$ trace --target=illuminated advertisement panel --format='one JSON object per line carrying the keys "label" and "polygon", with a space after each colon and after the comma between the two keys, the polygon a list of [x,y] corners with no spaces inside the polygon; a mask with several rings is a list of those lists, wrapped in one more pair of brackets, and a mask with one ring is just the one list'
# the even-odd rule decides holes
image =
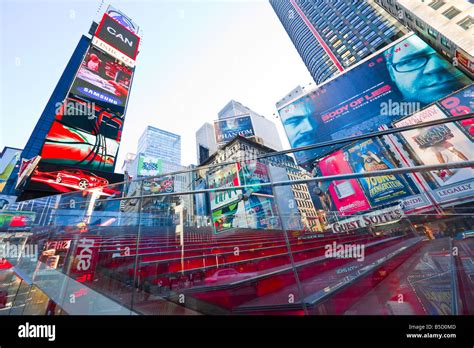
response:
{"label": "illuminated advertisement panel", "polygon": [[124,65],[116,59],[96,48],[91,45],[78,71],[71,89],[71,93],[84,97],[119,112],[123,113],[127,100],[129,90],[132,79],[133,71]]}
{"label": "illuminated advertisement panel", "polygon": [[[459,116],[468,114],[474,112],[474,86],[472,85],[456,93],[454,93],[448,97],[438,102],[437,101],[437,105],[449,115],[454,116]],[[468,137],[472,140],[474,140],[474,118],[467,119],[457,122],[457,123]]]}
{"label": "illuminated advertisement panel", "polygon": [[[347,180],[334,180],[330,182],[328,190],[337,210],[343,215],[350,215],[354,213],[370,209],[370,205],[361,187],[356,179],[351,179]],[[323,158],[319,163],[319,167],[322,174],[324,176],[343,174],[349,174],[353,172],[342,150],[338,150],[332,154]]]}
{"label": "illuminated advertisement panel", "polygon": [[248,228],[269,229],[273,229],[280,228],[278,217],[274,203],[274,199],[273,198],[256,195],[251,195],[245,203],[245,210]]}
{"label": "illuminated advertisement panel", "polygon": [[116,20],[107,14],[104,14],[102,20],[97,29],[95,36],[132,59],[135,60],[138,50],[140,39],[138,36],[123,26]]}
{"label": "illuminated advertisement panel", "polygon": [[250,137],[255,135],[255,134],[250,116],[245,116],[241,117],[234,117],[216,121],[214,122],[214,126],[216,138],[216,141],[218,145],[224,144],[228,142],[238,135],[245,137]]}
{"label": "illuminated advertisement panel", "polygon": [[162,160],[158,158],[144,155],[145,154],[140,154],[138,162],[137,176],[156,176],[162,173]]}
{"label": "illuminated advertisement panel", "polygon": [[[400,200],[413,194],[407,182],[402,175],[386,175],[359,179],[366,196],[372,207]],[[354,173],[363,173],[381,170],[394,169],[396,167],[389,157],[383,146],[377,141],[370,139],[344,149]]]}
{"label": "illuminated advertisement panel", "polygon": [[[269,173],[267,167],[264,163],[257,161],[247,161],[249,162],[237,163],[239,170],[240,181],[242,185],[257,185],[261,183],[270,183]],[[250,192],[253,193],[258,193],[272,195],[272,186],[253,186],[244,190],[244,193]]]}
{"label": "illuminated advertisement panel", "polygon": [[19,160],[21,155],[22,150],[18,149],[5,147],[4,151],[0,155],[0,193],[2,192],[5,185],[16,164]]}
{"label": "illuminated advertisement panel", "polygon": [[95,103],[88,103],[76,98],[69,98],[62,104],[47,136],[41,152],[42,162],[60,165],[72,166],[90,170],[113,171],[120,142],[123,123],[123,118],[117,114],[106,111]]}
{"label": "illuminated advertisement panel", "polygon": [[[470,161],[474,160],[474,144],[458,126],[454,123],[448,123],[407,131],[400,133],[400,137],[402,138],[408,149],[408,154],[411,159],[411,162],[417,165],[434,165],[455,162]],[[438,171],[424,175],[433,191],[436,200],[441,202],[461,197],[470,196],[474,194],[474,169],[470,168],[452,168]],[[442,111],[438,105],[433,105],[401,121],[394,123],[395,127],[401,127],[439,119],[447,118],[448,116]]]}
{"label": "illuminated advertisement panel", "polygon": [[[321,85],[315,90],[280,108],[279,113],[288,138],[292,148],[317,144],[321,142],[345,138],[377,130],[379,126],[387,124],[420,110],[425,106],[442,98],[470,84],[471,80],[442,57],[431,47],[415,35],[411,35],[363,61],[346,72]],[[335,149],[335,146],[295,153],[299,165],[311,164],[313,160]]]}
{"label": "illuminated advertisement panel", "polygon": [[174,192],[174,176],[165,176],[143,181],[143,190],[144,194],[170,193]]}
{"label": "illuminated advertisement panel", "polygon": [[26,190],[42,191],[56,193],[62,193],[90,189],[101,187],[100,189],[103,195],[107,196],[118,195],[120,194],[116,187],[103,187],[102,186],[123,181],[123,174],[108,173],[95,171],[93,172],[75,168],[55,166],[44,163],[40,163],[33,172]]}
{"label": "illuminated advertisement panel", "polygon": [[[208,174],[208,185],[209,189],[220,188],[229,188],[237,186],[240,186],[239,173],[237,164],[233,164],[223,167],[211,174]],[[214,210],[230,203],[234,202],[239,199],[239,194],[241,194],[241,190],[236,190],[228,189],[230,190],[215,192],[209,192],[210,200],[211,210]]]}
{"label": "illuminated advertisement panel", "polygon": [[212,219],[215,233],[219,233],[227,231],[236,228],[243,227],[243,228],[247,227],[248,222],[247,221],[245,211],[245,206],[243,201],[240,201],[226,205],[212,211]]}

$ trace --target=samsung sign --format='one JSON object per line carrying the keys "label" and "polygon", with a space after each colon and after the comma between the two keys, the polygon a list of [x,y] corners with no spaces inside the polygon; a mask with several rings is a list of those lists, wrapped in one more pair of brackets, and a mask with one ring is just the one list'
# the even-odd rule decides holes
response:
{"label": "samsung sign", "polygon": [[137,54],[139,43],[140,38],[136,35],[130,31],[106,14],[104,14],[102,21],[98,28],[95,36],[132,59],[134,60]]}

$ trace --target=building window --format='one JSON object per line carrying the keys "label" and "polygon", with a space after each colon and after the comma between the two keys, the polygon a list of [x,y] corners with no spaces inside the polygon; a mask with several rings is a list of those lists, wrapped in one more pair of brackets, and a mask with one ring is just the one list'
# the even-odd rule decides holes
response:
{"label": "building window", "polygon": [[451,46],[449,42],[448,42],[444,36],[441,36],[441,44],[447,48],[451,48]]}
{"label": "building window", "polygon": [[443,14],[446,18],[451,19],[458,15],[458,14],[462,12],[453,6],[449,8],[449,9],[444,12],[443,13]]}
{"label": "building window", "polygon": [[437,10],[445,4],[445,1],[443,0],[434,0],[428,5],[435,10]]}
{"label": "building window", "polygon": [[463,19],[459,22],[457,24],[461,27],[466,30],[469,30],[474,23],[474,18],[473,18],[470,16],[467,17]]}
{"label": "building window", "polygon": [[418,27],[423,30],[425,29],[425,27],[423,23],[417,19],[416,18],[415,23],[417,26]]}
{"label": "building window", "polygon": [[434,38],[437,38],[438,34],[434,29],[430,28],[428,28],[428,34]]}

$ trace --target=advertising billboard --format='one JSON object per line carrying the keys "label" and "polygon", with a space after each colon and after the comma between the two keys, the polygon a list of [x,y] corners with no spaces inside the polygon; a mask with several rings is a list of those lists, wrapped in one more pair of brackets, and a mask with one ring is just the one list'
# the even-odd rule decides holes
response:
{"label": "advertising billboard", "polygon": [[251,193],[258,193],[263,194],[272,195],[272,186],[257,186],[261,183],[271,183],[269,176],[268,170],[266,164],[258,161],[245,161],[247,162],[237,163],[239,170],[240,181],[241,185],[257,185],[247,188],[249,189],[244,189],[244,193],[250,192]]}
{"label": "advertising billboard", "polygon": [[243,116],[239,117],[234,117],[215,121],[214,126],[217,144],[220,145],[224,144],[228,142],[238,135],[245,137],[250,137],[255,135],[255,134],[250,116]]}
{"label": "advertising billboard", "polygon": [[140,39],[137,35],[129,30],[115,19],[114,19],[109,15],[105,13],[100,24],[99,25],[95,34],[96,37],[132,59],[135,60],[138,50]]}
{"label": "advertising billboard", "polygon": [[120,115],[109,112],[95,103],[91,103],[75,98],[67,98],[65,102],[58,108],[58,112],[50,130],[47,135],[41,152],[42,162],[60,165],[72,166],[90,170],[113,171],[120,142],[123,123],[123,119]]}
{"label": "advertising billboard", "polygon": [[145,154],[140,154],[138,162],[137,175],[140,176],[156,176],[162,173],[162,160],[158,158],[150,156],[146,156]]}
{"label": "advertising billboard", "polygon": [[245,211],[247,222],[247,228],[270,229],[274,229],[281,228],[279,222],[279,218],[276,212],[276,208],[274,204],[274,199],[269,197],[256,195],[251,195],[247,201],[245,201]]}
{"label": "advertising billboard", "polygon": [[94,171],[88,171],[80,169],[53,165],[44,163],[40,163],[33,172],[30,178],[30,181],[26,189],[36,191],[42,191],[56,193],[62,193],[90,189],[96,188],[101,187],[101,191],[104,196],[121,195],[117,187],[102,187],[102,186],[123,181],[123,174],[119,174]]}
{"label": "advertising billboard", "polygon": [[[411,162],[417,165],[434,165],[455,162],[470,161],[474,160],[474,143],[460,128],[456,123],[448,123],[407,131],[400,133],[400,137],[406,145]],[[436,200],[441,202],[465,196],[474,195],[474,168],[453,168],[451,169],[440,170],[427,174],[423,174],[432,190]],[[417,113],[403,120],[394,123],[394,127],[401,127],[444,118],[448,117],[441,109],[438,105],[432,105]]]}
{"label": "advertising billboard", "polygon": [[[232,164],[227,166],[223,167],[212,173],[208,174],[208,185],[209,189],[220,188],[231,188],[236,186],[240,186],[239,174],[239,170],[237,164]],[[234,202],[238,200],[242,190],[228,189],[230,190],[209,193],[210,199],[211,210],[214,210],[230,203]]]}
{"label": "advertising billboard", "polygon": [[118,60],[96,48],[91,45],[78,71],[71,89],[71,93],[84,97],[118,112],[123,113],[126,105],[129,90],[132,79],[133,71],[124,65]]}
{"label": "advertising billboard", "polygon": [[248,223],[246,219],[245,208],[244,202],[240,201],[219,207],[219,208],[212,211],[212,220],[214,228],[215,233],[219,233],[227,231],[232,229],[241,227],[246,228]]}
{"label": "advertising billboard", "polygon": [[[418,111],[425,106],[442,98],[470,84],[471,80],[442,57],[431,47],[416,35],[412,34],[384,49],[377,54],[368,58],[352,68],[323,84],[313,91],[288,104],[280,106],[279,113],[291,146],[295,148],[358,135],[377,130],[380,125],[387,124]],[[299,165],[310,165],[313,160],[337,148],[335,146],[295,153]]]}
{"label": "advertising billboard", "polygon": [[[393,169],[397,167],[392,161],[381,143],[376,140],[369,139],[365,141],[359,142],[345,149],[346,156],[354,173],[363,173],[381,170]],[[395,174],[396,175],[389,175],[363,178],[358,180],[360,182],[366,197],[372,207],[379,205],[401,200],[401,199],[412,195],[413,193],[409,185],[403,176]]]}
{"label": "advertising billboard", "polygon": [[[448,115],[455,116],[459,116],[468,114],[474,112],[474,85],[471,85],[456,93],[454,93],[448,97],[437,102],[436,104]],[[474,118],[470,118],[472,119],[467,119],[457,122],[466,135],[470,140],[474,140]]]}
{"label": "advertising billboard", "polygon": [[0,193],[2,192],[4,187],[14,168],[20,158],[22,150],[14,148],[5,147],[3,151],[0,155]]}
{"label": "advertising billboard", "polygon": [[[329,182],[328,190],[336,209],[343,215],[350,215],[362,211],[370,209],[370,205],[360,185],[356,179],[342,180],[334,180]],[[319,168],[323,176],[343,174],[349,174],[353,172],[342,150],[338,150],[332,154],[321,159],[319,163]]]}
{"label": "advertising billboard", "polygon": [[174,176],[166,176],[164,177],[153,178],[148,180],[143,181],[143,193],[146,194],[169,193],[174,193]]}

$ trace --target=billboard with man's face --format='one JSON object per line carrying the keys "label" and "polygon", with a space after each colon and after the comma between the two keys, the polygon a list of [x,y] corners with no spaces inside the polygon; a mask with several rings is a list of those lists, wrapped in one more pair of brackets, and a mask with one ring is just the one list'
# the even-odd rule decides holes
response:
{"label": "billboard with man's face", "polygon": [[245,116],[241,117],[234,117],[226,119],[215,121],[214,124],[217,145],[221,145],[228,142],[238,135],[245,137],[250,137],[255,135],[255,134],[250,116]]}
{"label": "billboard with man's face", "polygon": [[[280,108],[279,113],[291,146],[295,148],[358,135],[377,130],[380,125],[387,124],[418,111],[423,107],[442,98],[455,91],[471,83],[470,79],[443,58],[431,47],[415,35],[411,35],[367,59],[353,68],[320,86],[314,91]],[[300,165],[311,164],[313,160],[335,149],[328,147],[296,153],[297,160]]]}

